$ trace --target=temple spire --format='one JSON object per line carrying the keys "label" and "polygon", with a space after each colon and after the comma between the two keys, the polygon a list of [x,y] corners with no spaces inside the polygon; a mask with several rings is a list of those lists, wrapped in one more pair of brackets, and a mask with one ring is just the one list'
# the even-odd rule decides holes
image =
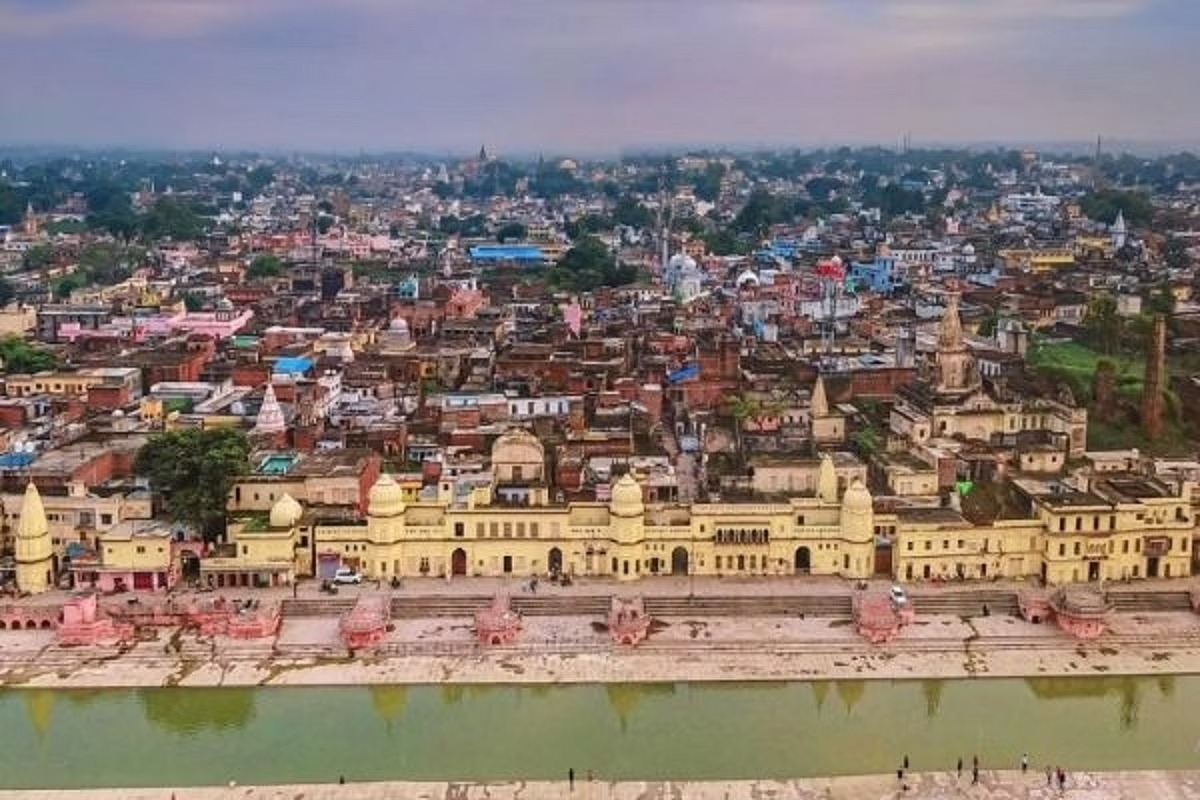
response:
{"label": "temple spire", "polygon": [[276,397],[272,384],[268,383],[261,407],[256,418],[253,433],[258,434],[277,434],[286,431],[286,421],[281,407]]}
{"label": "temple spire", "polygon": [[52,551],[48,520],[40,494],[34,483],[31,481],[27,484],[16,532],[15,553],[17,586],[22,592],[39,593],[52,589]]}

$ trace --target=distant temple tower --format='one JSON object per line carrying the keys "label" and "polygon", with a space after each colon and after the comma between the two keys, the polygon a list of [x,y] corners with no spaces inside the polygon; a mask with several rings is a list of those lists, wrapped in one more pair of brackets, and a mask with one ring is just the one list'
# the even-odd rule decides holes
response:
{"label": "distant temple tower", "polygon": [[22,224],[24,234],[29,237],[34,237],[38,235],[39,231],[39,224],[38,219],[31,202],[27,206]]}
{"label": "distant temple tower", "polygon": [[938,339],[937,366],[938,373],[937,390],[944,393],[960,392],[971,388],[973,381],[971,357],[964,342],[961,322],[959,314],[959,293],[950,292],[947,299],[947,305],[939,325]]}
{"label": "distant temple tower", "polygon": [[1144,377],[1144,388],[1141,407],[1141,423],[1143,432],[1148,439],[1155,440],[1161,437],[1163,430],[1163,399],[1165,368],[1166,319],[1164,315],[1158,314],[1154,319],[1152,334],[1149,342]]}
{"label": "distant temple tower", "polygon": [[1119,250],[1124,247],[1127,242],[1127,226],[1122,211],[1118,210],[1117,216],[1110,229],[1112,245],[1114,250]]}
{"label": "distant temple tower", "polygon": [[272,384],[268,383],[262,404],[257,415],[252,433],[258,435],[278,435],[286,431],[286,422],[282,408],[277,399]]}
{"label": "distant temple tower", "polygon": [[41,497],[34,483],[30,481],[27,485],[17,528],[15,545],[16,579],[19,590],[33,594],[46,592],[53,587],[52,566],[52,550],[47,517]]}

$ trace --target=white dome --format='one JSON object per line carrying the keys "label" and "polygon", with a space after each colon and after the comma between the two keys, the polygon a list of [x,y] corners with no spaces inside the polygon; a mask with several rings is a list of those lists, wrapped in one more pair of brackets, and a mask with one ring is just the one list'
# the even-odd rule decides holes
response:
{"label": "white dome", "polygon": [[300,503],[289,494],[285,492],[271,507],[269,517],[269,525],[273,528],[290,528],[298,522],[304,512]]}
{"label": "white dome", "polygon": [[396,317],[391,320],[389,327],[389,330],[393,332],[400,332],[407,333],[409,330],[408,325],[405,319],[401,317]]}
{"label": "white dome", "polygon": [[402,491],[400,487],[388,473],[382,473],[370,490],[368,496],[368,512],[369,516],[383,517],[396,516],[403,513],[405,507]]}
{"label": "white dome", "polygon": [[757,274],[752,269],[747,269],[738,276],[736,284],[739,288],[748,283],[752,283],[757,286],[759,284],[760,280]]}
{"label": "white dome", "polygon": [[975,254],[975,250],[974,246],[970,243],[966,243],[962,249],[963,254],[967,255],[971,255]]}
{"label": "white dome", "polygon": [[697,266],[696,261],[686,253],[680,252],[670,258],[668,263],[669,267],[676,270],[685,271],[695,270]]}

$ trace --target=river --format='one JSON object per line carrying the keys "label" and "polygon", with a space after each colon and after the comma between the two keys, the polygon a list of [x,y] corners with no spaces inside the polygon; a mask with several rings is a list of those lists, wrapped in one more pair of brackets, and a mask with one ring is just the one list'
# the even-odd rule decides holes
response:
{"label": "river", "polygon": [[951,769],[960,755],[968,767],[974,754],[986,768],[1015,768],[1026,751],[1035,770],[1052,763],[1070,769],[1159,769],[1200,767],[1200,676],[1071,678],[580,685],[526,685],[113,689],[87,690],[17,688],[0,690],[0,789],[315,782],[347,780],[562,779],[570,766],[581,776],[591,770],[604,779],[737,779],[889,772],[908,754],[913,769]]}

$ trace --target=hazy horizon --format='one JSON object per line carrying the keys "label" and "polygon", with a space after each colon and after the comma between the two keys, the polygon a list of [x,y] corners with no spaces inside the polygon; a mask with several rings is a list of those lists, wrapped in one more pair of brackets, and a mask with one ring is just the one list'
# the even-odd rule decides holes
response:
{"label": "hazy horizon", "polygon": [[1194,148],[1200,140],[1200,50],[1189,41],[1200,22],[1200,5],[1181,0],[738,0],[334,0],[12,0],[0,7],[0,64],[11,78],[0,91],[0,141],[11,147],[293,153],[466,155],[483,145],[502,155],[547,153],[605,156],[644,151],[896,145],[909,133],[914,147],[1075,145],[1082,151],[1100,134],[1114,151],[1124,142],[1149,150]]}

